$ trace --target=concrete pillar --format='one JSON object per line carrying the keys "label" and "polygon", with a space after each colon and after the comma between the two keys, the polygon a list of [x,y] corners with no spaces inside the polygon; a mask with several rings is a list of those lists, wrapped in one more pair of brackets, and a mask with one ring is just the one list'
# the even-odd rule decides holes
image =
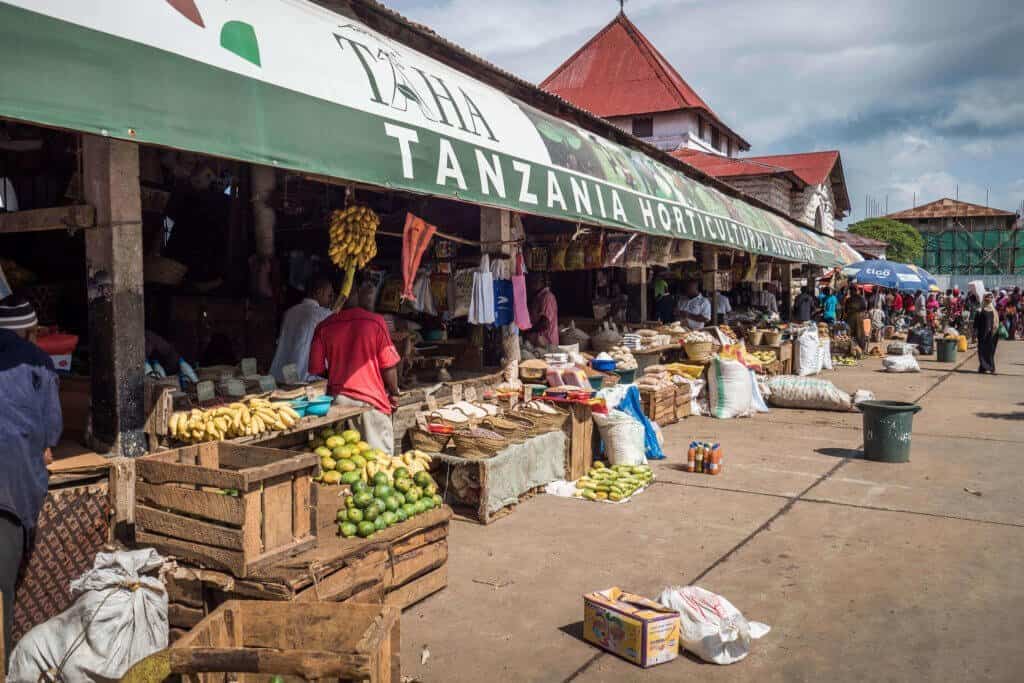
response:
{"label": "concrete pillar", "polygon": [[134,143],[83,134],[83,179],[85,200],[96,209],[96,227],[85,231],[87,292],[91,362],[92,406],[92,436],[110,448],[112,454],[133,457],[144,454],[146,447],[143,431],[145,416],[144,393],[144,353],[143,258],[138,146]]}
{"label": "concrete pillar", "polygon": [[512,246],[509,242],[513,239],[513,222],[512,211],[487,207],[480,207],[480,239],[482,252],[496,256],[509,257],[512,252]]}

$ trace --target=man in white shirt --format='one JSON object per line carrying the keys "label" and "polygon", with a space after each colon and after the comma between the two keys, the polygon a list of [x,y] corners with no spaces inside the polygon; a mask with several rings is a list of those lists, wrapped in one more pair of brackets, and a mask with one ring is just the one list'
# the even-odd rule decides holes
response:
{"label": "man in white shirt", "polygon": [[283,370],[286,365],[294,364],[297,370],[296,375],[302,381],[314,381],[320,378],[309,374],[308,369],[310,347],[316,327],[332,313],[330,306],[334,297],[334,290],[331,281],[325,277],[314,280],[308,291],[309,296],[285,312],[277,347],[270,371],[278,382],[285,382]]}
{"label": "man in white shirt", "polygon": [[721,292],[716,292],[717,312],[718,319],[715,322],[719,324],[725,321],[727,315],[732,312],[731,304],[727,296]]}
{"label": "man in white shirt", "polygon": [[680,319],[691,329],[697,330],[702,328],[711,321],[711,302],[699,292],[698,283],[690,280],[686,285],[685,294],[678,309]]}
{"label": "man in white shirt", "polygon": [[752,302],[754,306],[764,309],[768,313],[774,314],[778,312],[778,304],[775,295],[770,291],[768,283],[764,283],[762,290],[755,292]]}

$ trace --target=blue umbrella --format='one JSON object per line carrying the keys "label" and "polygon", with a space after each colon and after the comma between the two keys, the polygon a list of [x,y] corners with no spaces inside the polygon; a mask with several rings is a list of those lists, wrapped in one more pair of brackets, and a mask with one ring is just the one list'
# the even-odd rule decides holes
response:
{"label": "blue umbrella", "polygon": [[898,263],[886,260],[869,260],[848,265],[842,269],[842,274],[858,285],[871,285],[906,291],[921,290],[937,290],[937,280],[926,271],[916,266]]}

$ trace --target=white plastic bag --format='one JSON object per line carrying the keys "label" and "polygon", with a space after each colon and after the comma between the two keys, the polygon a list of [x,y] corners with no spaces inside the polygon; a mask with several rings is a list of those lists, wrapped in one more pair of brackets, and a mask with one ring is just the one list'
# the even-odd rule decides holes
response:
{"label": "white plastic bag", "polygon": [[672,586],[663,590],[658,599],[662,605],[678,611],[680,615],[680,641],[682,646],[705,661],[722,665],[731,664],[742,660],[749,654],[751,641],[761,638],[770,631],[770,626],[759,622],[747,621],[739,610],[723,597],[696,586]]}
{"label": "white plastic bag", "polygon": [[625,464],[630,465],[646,464],[645,430],[643,425],[629,414],[619,410],[609,410],[607,415],[594,413],[593,418],[598,427],[605,449],[605,453],[609,462],[613,465]]}
{"label": "white plastic bag", "polygon": [[712,416],[722,419],[750,416],[753,412],[751,374],[748,368],[738,361],[722,358],[717,356],[712,359],[708,372],[709,409]]}
{"label": "white plastic bag", "polygon": [[900,373],[909,372],[920,372],[920,367],[917,361],[913,355],[899,355],[897,356],[887,356],[882,359],[883,369],[888,372]]}
{"label": "white plastic bag", "polygon": [[64,661],[60,681],[101,681],[118,680],[133,665],[145,657],[168,646],[168,598],[164,585],[158,577],[145,575],[159,571],[165,560],[152,548],[139,550],[97,554],[93,568],[71,583],[71,591],[76,600],[66,611],[35,627],[24,636],[12,653],[7,683],[36,683],[44,672],[55,672]]}
{"label": "white plastic bag", "polygon": [[800,335],[797,341],[798,347],[798,356],[799,366],[796,370],[798,375],[802,376],[817,375],[821,370],[821,360],[819,338],[815,328],[811,327]]}

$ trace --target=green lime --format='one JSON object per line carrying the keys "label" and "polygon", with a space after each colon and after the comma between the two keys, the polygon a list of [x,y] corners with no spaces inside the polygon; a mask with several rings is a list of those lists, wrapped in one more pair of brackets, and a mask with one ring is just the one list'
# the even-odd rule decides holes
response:
{"label": "green lime", "polygon": [[393,512],[399,507],[400,503],[395,495],[389,495],[384,499],[386,510]]}
{"label": "green lime", "polygon": [[389,485],[391,481],[387,474],[383,472],[376,472],[373,477],[373,483],[376,485],[382,485],[380,484]]}
{"label": "green lime", "polygon": [[410,474],[407,468],[403,467],[398,467],[394,472],[393,477],[397,484],[398,479],[403,479],[410,478]]}
{"label": "green lime", "polygon": [[354,495],[355,505],[358,508],[364,509],[373,503],[373,495],[368,491],[360,491]]}
{"label": "green lime", "polygon": [[379,515],[374,521],[375,530],[379,531],[387,528],[387,524],[383,515]]}
{"label": "green lime", "polygon": [[404,507],[399,507],[394,513],[399,523],[407,520],[409,516]]}
{"label": "green lime", "polygon": [[413,478],[415,483],[419,486],[424,488],[433,481],[429,474],[425,471],[417,472]]}
{"label": "green lime", "polygon": [[364,520],[364,513],[362,509],[356,508],[352,508],[347,511],[347,520],[354,523],[358,523]]}
{"label": "green lime", "polygon": [[401,508],[405,513],[407,518],[414,516],[417,512],[415,504],[408,502],[401,506]]}
{"label": "green lime", "polygon": [[375,485],[374,489],[374,493],[375,497],[380,499],[384,499],[393,493],[392,487],[388,484],[384,483]]}
{"label": "green lime", "polygon": [[389,510],[382,513],[381,518],[383,518],[386,525],[389,526],[393,525],[397,520],[397,516],[395,512]]}
{"label": "green lime", "polygon": [[350,521],[344,522],[339,525],[339,531],[342,536],[346,538],[350,538],[354,536],[358,533],[358,528],[356,524]]}
{"label": "green lime", "polygon": [[435,494],[434,496],[433,494],[433,500],[436,508],[437,507],[441,507],[443,503],[443,501],[440,495]]}
{"label": "green lime", "polygon": [[363,516],[366,521],[373,522],[376,520],[380,513],[380,509],[375,505],[371,505],[363,510]]}
{"label": "green lime", "polygon": [[394,488],[399,492],[405,493],[409,491],[414,484],[411,479],[405,478],[395,479]]}
{"label": "green lime", "polygon": [[358,524],[358,535],[363,538],[366,538],[371,536],[375,533],[376,529],[375,524],[371,522],[367,521],[363,521]]}

